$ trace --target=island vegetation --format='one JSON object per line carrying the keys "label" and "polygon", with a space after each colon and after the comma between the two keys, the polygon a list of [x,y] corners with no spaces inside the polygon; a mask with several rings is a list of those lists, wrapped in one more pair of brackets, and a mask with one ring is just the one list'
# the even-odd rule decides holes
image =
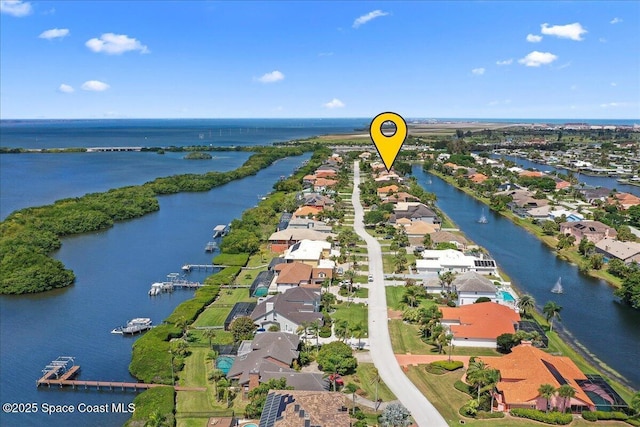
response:
{"label": "island vegetation", "polygon": [[211,154],[199,151],[194,151],[196,152],[191,152],[184,156],[184,159],[189,160],[210,160],[214,157]]}
{"label": "island vegetation", "polygon": [[206,191],[234,180],[255,174],[278,159],[302,154],[315,148],[309,145],[294,147],[262,147],[254,148],[255,153],[240,168],[227,172],[210,172],[203,174],[184,174],[156,179],[139,186],[132,186],[60,200],[50,205],[23,209],[12,213],[0,224],[0,294],[18,294],[42,292],[71,285],[75,279],[74,273],[50,255],[61,246],[61,237],[107,229],[117,222],[139,217],[159,209],[157,196],[181,192]]}

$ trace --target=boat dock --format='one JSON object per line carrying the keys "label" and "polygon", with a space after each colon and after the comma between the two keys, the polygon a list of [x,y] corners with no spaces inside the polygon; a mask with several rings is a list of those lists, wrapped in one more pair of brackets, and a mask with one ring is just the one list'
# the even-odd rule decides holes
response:
{"label": "boat dock", "polygon": [[206,251],[204,252],[214,252],[217,248],[218,246],[216,242],[215,242],[212,241],[207,243],[204,250]]}
{"label": "boat dock", "polygon": [[228,232],[228,226],[226,225],[218,225],[214,227],[213,232],[214,230],[213,238],[216,238],[221,237],[227,234]]}
{"label": "boat dock", "polygon": [[[159,384],[128,382],[106,381],[94,381],[90,380],[86,381],[74,379],[80,372],[80,365],[75,365],[72,357],[60,357],[43,369],[43,376],[35,382],[37,387],[46,386],[49,388],[53,385],[61,388],[66,387],[90,389],[97,389],[95,390],[108,389],[110,390],[119,389],[123,391],[130,389],[134,391],[145,390],[155,387],[167,386],[163,384]],[[174,386],[175,391],[206,391],[206,387],[188,387]]]}
{"label": "boat dock", "polygon": [[186,264],[182,266],[182,270],[186,272],[189,272],[193,270],[205,270],[205,271],[209,270],[220,269],[227,267],[223,265],[207,264]]}

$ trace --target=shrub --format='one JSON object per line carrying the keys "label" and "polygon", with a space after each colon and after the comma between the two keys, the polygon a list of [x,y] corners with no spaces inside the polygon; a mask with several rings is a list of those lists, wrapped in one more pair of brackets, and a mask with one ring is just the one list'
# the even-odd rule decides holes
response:
{"label": "shrub", "polygon": [[636,427],[640,427],[640,419],[632,418],[628,418],[625,422],[631,425]]}
{"label": "shrub", "polygon": [[583,411],[581,415],[584,419],[588,421],[607,420],[619,420],[624,421],[628,420],[629,416],[623,412],[615,411],[610,412],[600,411]]}
{"label": "shrub", "polygon": [[469,385],[465,383],[460,380],[457,380],[454,384],[454,388],[460,391],[473,397],[474,395],[473,390]]}
{"label": "shrub", "polygon": [[529,419],[549,424],[558,425],[566,425],[571,423],[573,419],[572,415],[558,412],[554,412],[546,413],[540,410],[532,409],[515,408],[510,411],[511,415],[518,417]]}
{"label": "shrub", "polygon": [[505,416],[504,412],[496,412],[478,411],[475,418],[480,419],[489,419],[500,418],[504,418]]}
{"label": "shrub", "polygon": [[157,413],[165,418],[165,425],[174,425],[175,393],[173,387],[156,387],[148,389],[134,398],[135,409],[131,418],[125,424],[126,427],[133,426],[142,425],[150,418],[152,414]]}
{"label": "shrub", "polygon": [[431,365],[439,367],[448,371],[454,371],[463,367],[463,362],[459,361],[451,360],[453,361],[444,360],[440,360],[442,361],[436,361],[431,363]]}

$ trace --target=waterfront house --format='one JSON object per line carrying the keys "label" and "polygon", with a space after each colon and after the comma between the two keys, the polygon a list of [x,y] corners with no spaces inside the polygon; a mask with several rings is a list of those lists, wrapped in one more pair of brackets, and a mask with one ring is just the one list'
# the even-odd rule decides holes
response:
{"label": "waterfront house", "polygon": [[414,221],[404,226],[404,230],[408,238],[418,238],[423,237],[427,234],[433,233],[439,229],[439,226],[436,224],[432,224],[422,221]]}
{"label": "waterfront house", "polygon": [[279,231],[287,228],[292,218],[292,214],[287,212],[285,212],[281,214],[278,224],[275,231]]}
{"label": "waterfront house", "polygon": [[633,206],[640,205],[640,198],[632,194],[628,193],[614,193],[609,199],[609,204],[618,205],[621,209],[626,210]]}
{"label": "waterfront house", "polygon": [[252,313],[255,308],[257,304],[256,302],[237,302],[233,307],[231,311],[227,316],[224,322],[224,330],[228,332],[230,324],[237,318],[242,317],[248,317]]}
{"label": "waterfront house", "polygon": [[291,288],[304,285],[320,285],[324,282],[333,278],[333,268],[325,268],[311,267],[310,265],[296,262],[277,265],[274,269],[277,274],[275,282],[276,287],[275,291],[282,293]]}
{"label": "waterfront house", "polygon": [[593,205],[600,201],[602,202],[606,201],[612,192],[612,190],[608,188],[601,187],[597,188],[584,189],[580,191],[584,197],[587,201],[589,203]]}
{"label": "waterfront house", "polygon": [[636,262],[640,263],[640,243],[632,242],[623,242],[609,238],[604,238],[595,244],[596,252],[603,254],[606,257],[610,259],[619,259],[626,263]]}
{"label": "waterfront house", "polygon": [[[418,274],[425,275],[441,274],[445,272],[462,273],[471,272],[488,275],[492,274],[497,276],[497,267],[494,260],[465,254],[459,251],[450,249],[444,250],[424,250],[421,255],[423,259],[416,259],[416,267]],[[495,286],[492,285],[494,289],[494,299],[495,297]]]}
{"label": "waterfront house", "polygon": [[498,302],[497,289],[493,282],[482,275],[474,271],[469,271],[456,277],[451,284],[452,289],[458,294],[457,306],[461,306],[474,303],[478,298],[483,297],[489,298],[493,302]]}
{"label": "waterfront house", "polygon": [[324,178],[316,178],[313,184],[313,187],[314,191],[319,192],[321,191],[325,192],[333,188],[333,187],[337,185],[338,181],[336,180]]}
{"label": "waterfront house", "polygon": [[389,195],[381,198],[383,203],[392,203],[411,202],[415,202],[420,200],[409,193],[400,191],[400,192]]}
{"label": "waterfront house", "polygon": [[380,187],[377,189],[377,193],[378,197],[382,198],[389,195],[391,193],[396,193],[399,191],[399,187],[396,185],[392,184],[387,186]]}
{"label": "waterfront house", "polygon": [[325,233],[329,233],[332,231],[332,227],[328,225],[324,222],[311,219],[304,217],[298,217],[290,220],[287,229],[312,229],[321,232]]}
{"label": "waterfront house", "polygon": [[556,395],[550,398],[549,404],[550,408],[570,408],[572,413],[579,413],[584,410],[596,410],[593,402],[579,383],[588,379],[580,370],[571,359],[565,356],[554,356],[535,347],[529,342],[524,341],[519,345],[513,348],[511,353],[500,357],[480,357],[491,369],[497,369],[500,373],[500,380],[496,386],[495,398],[497,410],[502,411],[508,411],[514,408],[530,408],[545,411],[547,407],[547,399],[541,396],[538,390],[542,384],[549,384],[556,388],[568,383],[577,393],[565,404],[564,399]]}
{"label": "waterfront house", "polygon": [[322,232],[308,228],[289,228],[273,233],[268,239],[268,244],[271,251],[277,253],[281,253],[288,249],[295,244],[303,240],[325,241],[330,237],[335,237],[335,234]]}
{"label": "waterfront house", "polygon": [[[258,274],[252,283],[249,289],[249,297],[262,297],[267,295],[270,287],[275,277],[275,272],[273,268],[270,263],[269,270],[260,272]],[[281,258],[274,258],[274,260],[280,260],[285,261]],[[272,259],[272,263],[274,262]]]}
{"label": "waterfront house", "polygon": [[575,244],[579,244],[583,237],[594,243],[596,243],[605,238],[611,238],[616,237],[617,233],[616,230],[598,221],[589,220],[565,222],[560,224],[560,233],[573,236],[575,237]]}
{"label": "waterfront house", "polygon": [[283,257],[288,262],[301,262],[316,267],[327,268],[332,267],[335,263],[329,259],[333,255],[338,256],[340,252],[331,249],[332,245],[330,242],[314,240],[301,240],[286,250]]}
{"label": "waterfront house", "polygon": [[319,312],[320,302],[320,286],[312,287],[294,287],[260,302],[253,311],[250,316],[259,328],[263,328],[267,330],[274,325],[278,327],[280,331],[285,332],[295,333],[300,325],[306,322],[313,323],[318,321],[321,326],[323,322],[323,315]]}
{"label": "waterfront house", "polygon": [[469,347],[482,347],[497,348],[496,338],[505,333],[516,333],[518,323],[521,316],[509,307],[492,302],[484,302],[455,307],[439,307],[442,314],[441,323],[448,328],[453,336],[451,343],[456,346]]}
{"label": "waterfront house", "polygon": [[312,206],[324,208],[331,207],[335,205],[335,201],[329,197],[318,193],[309,193],[305,194],[299,194],[297,197],[301,204],[307,206]]}
{"label": "waterfront house", "polygon": [[456,245],[458,249],[466,249],[468,242],[464,236],[447,231],[438,231],[430,234],[431,241],[433,245],[437,245],[439,243],[451,243]]}
{"label": "waterfront house", "polygon": [[259,423],[260,427],[308,427],[312,426],[341,427],[349,427],[355,424],[350,415],[349,397],[345,394],[340,392],[318,391],[278,390],[271,390],[267,396]]}
{"label": "waterfront house", "polygon": [[390,217],[389,222],[394,223],[399,219],[406,218],[412,221],[423,221],[430,224],[439,224],[440,221],[434,211],[423,203],[415,202],[396,203],[393,214]]}
{"label": "waterfront house", "polygon": [[319,213],[323,211],[323,207],[309,206],[302,206],[292,213],[292,219],[299,218],[315,218]]}
{"label": "waterfront house", "polygon": [[476,184],[480,184],[486,181],[488,178],[487,176],[481,173],[474,173],[468,176],[468,177],[472,182]]}

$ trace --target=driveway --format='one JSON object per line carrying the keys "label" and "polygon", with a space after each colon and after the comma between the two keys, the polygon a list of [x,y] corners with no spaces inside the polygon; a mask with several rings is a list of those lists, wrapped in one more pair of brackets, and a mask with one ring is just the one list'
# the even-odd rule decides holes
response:
{"label": "driveway", "polygon": [[363,210],[360,200],[360,172],[359,163],[357,160],[354,164],[354,186],[352,198],[352,202],[354,209],[354,230],[366,242],[369,256],[369,270],[375,279],[369,285],[369,305],[368,312],[370,353],[382,379],[393,393],[398,397],[400,401],[411,413],[417,425],[421,427],[444,427],[448,425],[444,419],[430,402],[406,376],[400,367],[392,349],[388,327],[388,318],[381,248],[379,242],[365,231],[363,223]]}

